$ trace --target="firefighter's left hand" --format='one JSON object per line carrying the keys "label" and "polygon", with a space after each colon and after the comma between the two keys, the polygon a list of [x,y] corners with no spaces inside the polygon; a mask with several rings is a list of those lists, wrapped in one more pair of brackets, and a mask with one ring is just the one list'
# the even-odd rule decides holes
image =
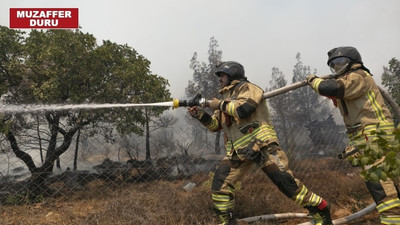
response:
{"label": "firefighter's left hand", "polygon": [[203,117],[204,111],[196,106],[191,107],[187,108],[189,113],[192,117],[197,119],[201,119],[202,115]]}
{"label": "firefighter's left hand", "polygon": [[307,83],[311,86],[312,86],[312,82],[315,78],[319,78],[315,75],[313,75],[315,74],[309,75],[306,77]]}
{"label": "firefighter's left hand", "polygon": [[220,106],[222,102],[222,100],[215,98],[213,98],[209,103],[209,107],[214,110],[216,110],[220,109]]}

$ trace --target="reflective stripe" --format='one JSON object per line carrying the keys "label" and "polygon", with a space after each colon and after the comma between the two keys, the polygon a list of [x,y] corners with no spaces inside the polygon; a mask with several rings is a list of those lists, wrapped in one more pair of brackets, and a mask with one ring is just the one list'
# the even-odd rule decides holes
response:
{"label": "reflective stripe", "polygon": [[322,199],[321,197],[313,193],[312,194],[308,203],[306,204],[312,206],[317,206],[321,203]]}
{"label": "reflective stripe", "polygon": [[237,118],[238,116],[236,112],[235,107],[234,101],[232,101],[228,103],[226,107],[226,110],[229,115]]}
{"label": "reflective stripe", "polygon": [[314,220],[315,224],[316,225],[323,225],[323,220],[322,216],[318,213],[317,213],[313,215],[312,216]]}
{"label": "reflective stripe", "polygon": [[212,194],[212,199],[213,201],[224,202],[229,202],[230,200],[229,196],[227,195]]}
{"label": "reflective stripe", "polygon": [[228,211],[228,210],[233,208],[234,204],[234,201],[230,199],[229,195],[219,194],[212,194],[212,199],[215,207],[222,212],[224,212]]}
{"label": "reflective stripe", "polygon": [[314,90],[318,93],[319,93],[319,92],[318,88],[320,84],[323,80],[324,79],[319,78],[315,78],[313,84],[313,86],[312,86]]}
{"label": "reflective stripe", "polygon": [[214,117],[212,117],[212,120],[211,123],[206,127],[211,130],[216,130],[219,126],[218,120]]}
{"label": "reflective stripe", "polygon": [[308,190],[303,184],[303,186],[299,194],[295,196],[295,202],[299,204],[302,204],[304,198],[308,191]]}
{"label": "reflective stripe", "polygon": [[233,205],[233,201],[229,201],[231,202],[221,202],[223,203],[214,202],[214,205],[219,211],[224,212],[229,211],[227,210],[233,209],[234,203]]}
{"label": "reflective stripe", "polygon": [[[380,123],[378,126],[378,128],[384,130],[384,131],[388,131],[392,132],[394,129],[394,123]],[[377,125],[369,125],[364,128],[364,133],[367,133],[372,131],[376,131],[377,127]]]}
{"label": "reflective stripe", "polygon": [[378,104],[376,100],[376,96],[375,94],[372,90],[367,93],[367,98],[368,98],[378,120],[381,122],[387,123],[388,122],[385,117],[383,113],[382,109],[379,104]]}
{"label": "reflective stripe", "polygon": [[231,141],[227,141],[225,145],[226,155],[230,156],[230,154],[231,156],[233,152],[232,149],[233,146]]}
{"label": "reflective stripe", "polygon": [[268,125],[262,125],[251,133],[247,134],[236,141],[232,145],[231,141],[227,141],[226,145],[225,143],[226,151],[229,152],[232,148],[236,149],[239,149],[247,146],[252,140],[257,139],[261,141],[265,141],[271,139],[277,139],[277,135],[275,131],[272,126]]}
{"label": "reflective stripe", "polygon": [[349,134],[348,135],[350,142],[350,144],[357,145],[365,144],[366,139],[365,141],[366,136],[368,137],[368,141],[373,141],[377,139],[377,134],[370,134],[374,131],[378,131],[376,130],[379,129],[385,132],[386,132],[386,134],[380,137],[384,138],[389,141],[394,138],[393,132],[394,128],[394,123],[381,123],[377,125],[375,124],[366,126],[365,128],[355,133]]}
{"label": "reflective stripe", "polygon": [[400,200],[399,198],[395,198],[397,199],[394,199],[384,202],[380,204],[376,207],[379,213],[383,213],[382,212],[396,207],[400,207]]}
{"label": "reflective stripe", "polygon": [[234,197],[235,195],[234,196],[235,189],[233,187],[229,186],[228,185],[228,189],[231,195],[232,194]]}
{"label": "reflective stripe", "polygon": [[225,145],[226,149],[229,150],[233,147],[231,146],[233,146],[231,141],[228,141]]}
{"label": "reflective stripe", "polygon": [[382,224],[398,224],[396,225],[400,224],[400,216],[396,216],[398,215],[394,216],[380,216],[380,220]]}

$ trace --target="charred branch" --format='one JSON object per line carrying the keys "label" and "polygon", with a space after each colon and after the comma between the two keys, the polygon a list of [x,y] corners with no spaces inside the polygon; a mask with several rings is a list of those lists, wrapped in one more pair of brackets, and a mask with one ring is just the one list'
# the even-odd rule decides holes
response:
{"label": "charred branch", "polygon": [[17,141],[14,135],[11,131],[8,131],[6,135],[7,139],[8,140],[13,151],[16,156],[24,162],[27,166],[30,172],[32,173],[35,171],[36,167],[32,158],[28,153],[26,153],[19,148]]}

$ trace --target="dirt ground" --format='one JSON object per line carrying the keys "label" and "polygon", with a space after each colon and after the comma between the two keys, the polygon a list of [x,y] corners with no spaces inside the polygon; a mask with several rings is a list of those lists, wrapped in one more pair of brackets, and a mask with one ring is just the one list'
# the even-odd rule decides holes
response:
{"label": "dirt ground", "polygon": [[[204,174],[187,179],[168,181],[156,181],[134,184],[110,185],[100,181],[92,181],[85,190],[70,192],[65,192],[60,196],[52,198],[46,198],[37,203],[25,205],[0,205],[0,224],[13,225],[108,225],[148,224],[185,225],[199,224],[206,225],[217,224],[212,208],[209,175]],[[327,199],[331,206],[333,219],[340,218],[351,214],[371,204],[372,200],[368,193],[364,183],[358,176],[347,176],[339,171],[332,171],[327,161],[326,168],[306,169],[295,173],[296,177],[304,181],[307,187]],[[236,188],[236,202],[235,211],[239,218],[244,218],[269,214],[294,212],[299,213],[306,213],[308,212],[284,196],[261,171],[255,170],[247,176]],[[374,211],[361,218],[347,224],[352,225],[368,225],[379,224],[379,215]],[[255,225],[266,224],[283,224],[292,225],[307,222],[309,219],[286,219],[275,221],[261,221],[250,223]],[[182,187],[189,181],[197,185],[190,191],[184,190]]]}

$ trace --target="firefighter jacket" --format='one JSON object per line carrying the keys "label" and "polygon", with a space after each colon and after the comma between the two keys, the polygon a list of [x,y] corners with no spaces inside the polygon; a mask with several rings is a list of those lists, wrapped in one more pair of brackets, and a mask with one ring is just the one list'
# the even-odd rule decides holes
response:
{"label": "firefighter jacket", "polygon": [[[353,64],[349,72],[335,79],[325,80],[318,78],[313,79],[310,85],[320,94],[332,98],[336,106],[339,107],[346,126],[349,139],[349,145],[344,152],[346,159],[350,160],[354,157],[360,157],[364,155],[363,146],[370,141],[372,142],[378,139],[376,131],[380,130],[386,133],[380,136],[390,143],[394,143],[394,134],[393,136],[394,124],[391,115],[377,86],[368,71],[360,64]],[[377,209],[380,214],[380,219],[382,224],[399,224],[400,219],[399,214],[400,202],[397,188],[391,179],[386,179],[379,182],[366,182],[369,190],[377,206]],[[363,166],[363,169],[367,169],[371,166],[377,166],[383,162],[386,156],[383,156],[369,165]],[[374,151],[380,147],[375,143],[373,144],[377,146]]]}
{"label": "firefighter jacket", "polygon": [[374,81],[371,74],[365,70],[363,68],[361,64],[354,64],[347,73],[334,79],[325,80],[320,78],[313,79],[310,85],[318,93],[332,99],[335,105],[339,108],[344,120],[347,131],[349,134],[350,141],[355,141],[358,143],[352,143],[357,145],[366,141],[360,137],[365,137],[365,135],[370,134],[370,138],[375,136],[371,132],[380,128],[390,133],[394,128],[393,121],[389,110],[386,106],[378,87]]}
{"label": "firefighter jacket", "polygon": [[214,132],[222,129],[224,132],[224,139],[227,157],[231,157],[235,151],[239,158],[244,161],[245,157],[241,152],[241,150],[256,142],[258,150],[259,149],[271,143],[278,143],[277,136],[270,119],[269,113],[265,99],[263,99],[263,90],[259,87],[247,81],[243,81],[233,80],[230,85],[219,90],[223,97],[223,103],[224,107],[220,110],[215,110],[213,115],[206,123],[203,119],[203,123],[209,130]]}

